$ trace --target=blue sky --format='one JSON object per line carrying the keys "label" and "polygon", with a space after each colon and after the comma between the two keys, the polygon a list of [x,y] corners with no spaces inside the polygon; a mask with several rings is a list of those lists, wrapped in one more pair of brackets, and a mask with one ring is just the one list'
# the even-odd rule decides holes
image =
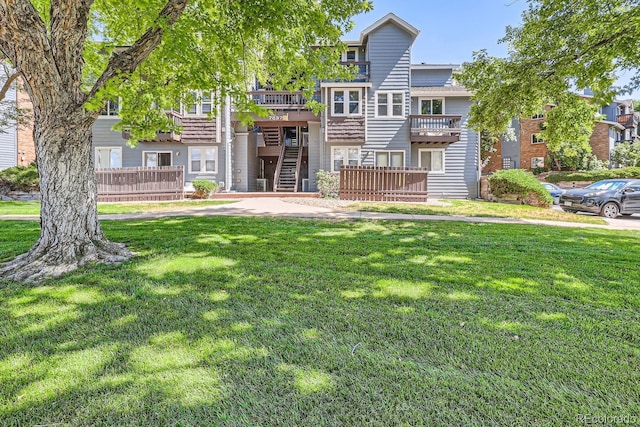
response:
{"label": "blue sky", "polygon": [[443,63],[461,64],[472,59],[472,52],[485,48],[494,56],[506,56],[507,46],[497,41],[504,36],[506,25],[517,26],[521,24],[521,13],[527,8],[526,0],[449,0],[445,1],[431,0],[373,0],[374,11],[356,16],[354,20],[356,25],[354,31],[348,34],[346,39],[358,39],[361,31],[391,11],[421,31],[413,46],[412,55],[412,62]]}
{"label": "blue sky", "polygon": [[[503,57],[507,55],[507,45],[497,41],[504,36],[506,26],[519,26],[522,22],[521,15],[527,8],[527,0],[373,0],[374,11],[354,17],[356,26],[352,32],[346,35],[346,40],[358,40],[362,30],[390,12],[395,14],[421,31],[412,48],[412,63],[430,63],[461,64],[472,59],[472,52],[486,48],[490,55]],[[637,90],[634,94],[621,96],[623,98],[640,98]],[[631,73],[619,79],[620,84],[627,83]]]}

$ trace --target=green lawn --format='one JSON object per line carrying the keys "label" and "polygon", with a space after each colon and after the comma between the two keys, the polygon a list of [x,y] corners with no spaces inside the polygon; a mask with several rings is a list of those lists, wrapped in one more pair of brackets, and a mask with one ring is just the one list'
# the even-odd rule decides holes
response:
{"label": "green lawn", "polygon": [[[119,214],[166,211],[188,208],[217,205],[236,202],[232,200],[188,200],[186,201],[164,202],[140,202],[118,203],[102,203],[98,204],[98,212],[101,214]],[[40,215],[40,202],[34,201],[0,201],[0,215]]]}
{"label": "green lawn", "polygon": [[[494,224],[383,222],[341,222],[215,217],[103,223],[111,239],[127,242],[138,257],[122,266],[95,266],[37,288],[5,283],[0,289],[0,425],[115,426],[285,426],[577,425],[577,414],[640,416],[640,249],[638,232]],[[0,261],[26,250],[39,234],[36,223],[0,221]]]}
{"label": "green lawn", "polygon": [[402,213],[420,215],[443,215],[477,217],[491,217],[527,219],[602,224],[607,224],[603,219],[596,216],[578,215],[552,209],[533,207],[534,206],[478,201],[446,200],[449,206],[440,206],[428,204],[362,202],[349,205],[347,209],[368,212]]}

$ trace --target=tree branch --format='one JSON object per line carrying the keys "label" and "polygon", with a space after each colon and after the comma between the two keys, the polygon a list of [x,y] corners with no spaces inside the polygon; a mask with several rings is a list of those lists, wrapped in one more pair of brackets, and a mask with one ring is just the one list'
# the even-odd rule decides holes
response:
{"label": "tree branch", "polygon": [[104,72],[98,79],[84,100],[93,98],[99,90],[103,88],[109,80],[118,75],[124,74],[125,75],[132,73],[150,54],[160,43],[166,27],[174,24],[184,11],[188,0],[168,0],[155,22],[154,26],[150,27],[133,45],[123,51],[114,54],[111,58]]}
{"label": "tree branch", "polygon": [[15,72],[5,81],[1,89],[0,90],[0,101],[2,101],[5,97],[12,83],[18,78],[19,74],[19,73]]}
{"label": "tree branch", "polygon": [[50,33],[52,52],[58,72],[63,82],[68,89],[73,91],[79,102],[83,101],[83,96],[80,89],[84,62],[83,56],[77,53],[83,51],[84,45],[88,32],[89,13],[94,0],[52,0],[50,5],[51,29]]}

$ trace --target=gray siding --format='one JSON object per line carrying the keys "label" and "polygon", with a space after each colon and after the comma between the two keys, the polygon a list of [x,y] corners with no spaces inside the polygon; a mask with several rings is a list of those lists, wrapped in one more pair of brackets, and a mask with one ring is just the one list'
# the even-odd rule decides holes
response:
{"label": "gray siding", "polygon": [[413,87],[422,87],[445,86],[453,84],[453,78],[452,69],[432,69],[428,70],[422,69],[413,69],[411,73],[411,83]]}
{"label": "gray siding", "polygon": [[[110,128],[119,120],[116,118],[99,118],[93,126],[93,152],[95,156],[95,147],[122,147],[122,167],[138,167],[143,166],[143,151],[160,151],[172,153],[172,165],[185,167],[185,181],[188,183],[196,179],[205,179],[217,182],[224,182],[224,170],[225,166],[224,159],[224,145],[222,144],[213,142],[204,144],[189,144],[177,142],[145,142],[139,143],[137,147],[131,147],[127,145],[127,141],[123,139],[121,133],[113,131]],[[191,145],[192,147],[205,146],[213,146],[218,148],[217,169],[217,173],[189,173],[189,163],[188,149]]]}
{"label": "gray siding", "polygon": [[422,148],[445,148],[445,174],[430,174],[428,178],[428,187],[429,197],[438,197],[460,199],[478,197],[478,137],[476,133],[467,127],[467,115],[471,102],[468,98],[446,98],[447,114],[462,114],[462,130],[459,141],[451,144],[423,143],[412,143],[412,161],[411,166],[419,166],[418,150]]}
{"label": "gray siding", "polygon": [[[16,166],[17,162],[17,128],[15,123],[9,123],[8,127],[0,128],[0,170],[1,170]],[[15,85],[13,85],[6,94],[5,101],[11,101],[15,102],[16,96]],[[3,109],[0,107],[0,115],[3,114]]]}
{"label": "gray siding", "polygon": [[[412,36],[399,27],[392,23],[387,23],[370,34],[368,41],[368,59],[371,63],[371,82],[372,86],[369,91],[367,101],[367,133],[366,142],[363,148],[363,155],[362,164],[367,165],[374,165],[373,150],[400,150],[405,151],[405,162],[410,163],[410,125],[408,117],[410,110],[410,72]],[[375,95],[377,91],[403,91],[405,101],[405,117],[401,119],[385,117],[376,118],[376,99]]]}

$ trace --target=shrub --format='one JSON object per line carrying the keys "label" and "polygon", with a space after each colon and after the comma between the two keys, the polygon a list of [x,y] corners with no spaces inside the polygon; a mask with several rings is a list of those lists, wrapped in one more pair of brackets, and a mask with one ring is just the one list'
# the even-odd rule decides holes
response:
{"label": "shrub", "polygon": [[553,199],[549,193],[533,175],[521,169],[512,169],[510,170],[501,170],[489,177],[491,192],[498,198],[510,195],[515,196],[521,203],[541,207],[548,207],[553,203]]}
{"label": "shrub", "polygon": [[4,191],[19,191],[28,192],[39,191],[39,179],[37,169],[34,163],[26,167],[24,166],[17,166],[0,171],[0,193]]}
{"label": "shrub", "polygon": [[207,180],[193,180],[192,184],[195,190],[194,196],[195,198],[204,199],[208,198],[211,194],[216,192],[218,189],[218,184],[215,182]]}
{"label": "shrub", "polygon": [[597,170],[582,172],[576,172],[560,173],[549,175],[546,179],[546,181],[554,183],[565,181],[598,181],[604,179],[627,178],[640,178],[640,167],[625,167],[627,168],[611,169]]}
{"label": "shrub", "polygon": [[339,198],[339,176],[323,170],[319,170],[316,174],[317,184],[320,195],[323,198]]}

